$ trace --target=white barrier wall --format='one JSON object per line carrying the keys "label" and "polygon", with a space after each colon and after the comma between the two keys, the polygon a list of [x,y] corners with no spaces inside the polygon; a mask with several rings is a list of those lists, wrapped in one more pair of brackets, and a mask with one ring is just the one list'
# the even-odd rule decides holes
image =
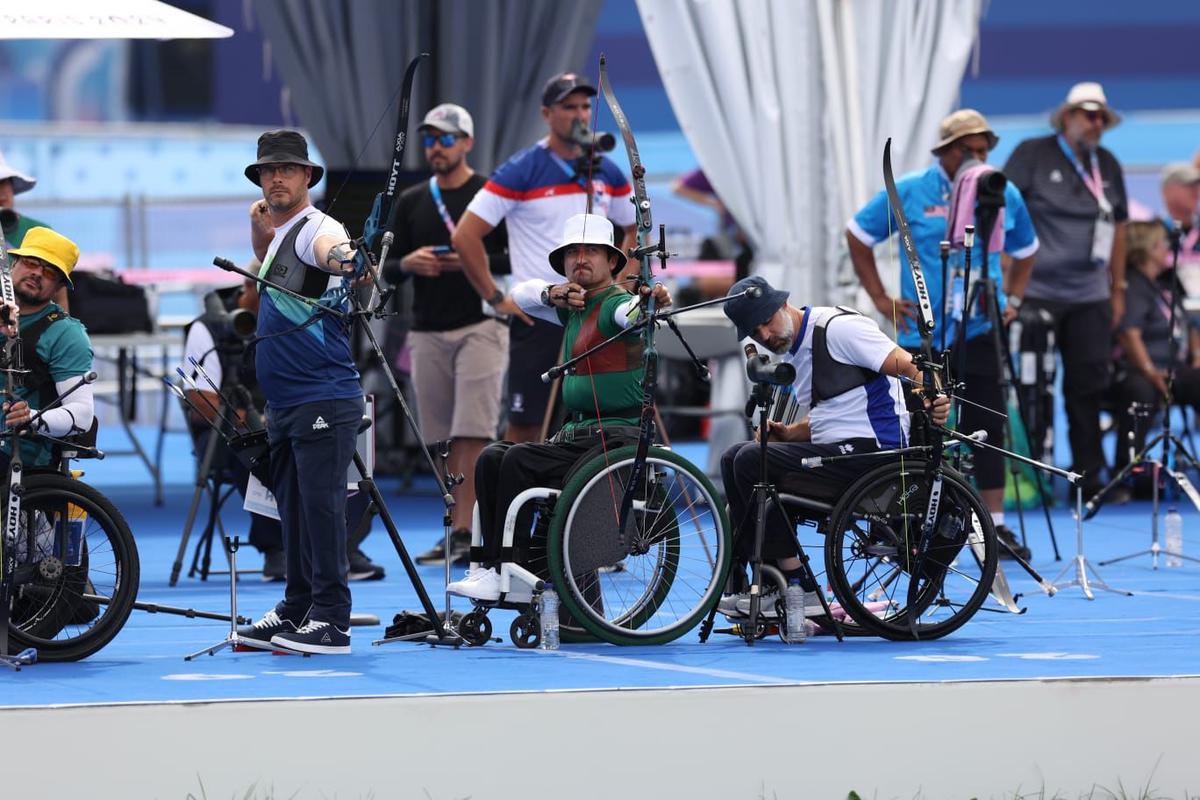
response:
{"label": "white barrier wall", "polygon": [[865,798],[1080,797],[1097,788],[1175,798],[1200,794],[1200,759],[1193,736],[1200,704],[1200,678],[934,684],[875,684],[442,696],[76,707],[0,710],[6,764],[3,797],[178,798],[510,798],[845,798],[852,789]]}

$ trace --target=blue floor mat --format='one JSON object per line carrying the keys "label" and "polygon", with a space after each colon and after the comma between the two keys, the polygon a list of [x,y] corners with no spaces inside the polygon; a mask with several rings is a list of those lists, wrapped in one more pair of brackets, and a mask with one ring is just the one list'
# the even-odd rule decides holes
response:
{"label": "blue floor mat", "polygon": [[[38,664],[17,674],[0,673],[0,706],[433,693],[461,693],[844,682],[944,681],[1166,676],[1200,673],[1200,565],[1153,570],[1148,555],[1099,569],[1108,583],[1135,592],[1131,598],[1101,592],[1089,602],[1076,587],[1047,598],[1021,570],[1007,565],[1008,578],[1027,610],[1024,615],[982,612],[955,634],[934,642],[894,643],[871,639],[838,641],[820,636],[797,648],[771,637],[749,648],[738,638],[716,635],[702,646],[694,632],[667,646],[623,648],[601,644],[566,646],[556,652],[521,651],[506,640],[513,612],[493,611],[492,620],[504,643],[457,650],[402,642],[372,648],[370,641],[383,635],[383,626],[355,628],[353,654],[312,658],[228,652],[186,663],[182,656],[225,637],[226,624],[136,611],[116,639],[91,659],[73,664]],[[167,586],[191,492],[189,487],[168,487],[165,506],[155,507],[147,489],[115,482],[105,490],[129,520],[138,544],[142,568],[139,600],[161,604],[227,612],[227,577],[214,575],[206,582],[183,576],[176,587]],[[355,611],[377,614],[385,626],[399,610],[419,610],[416,595],[380,523],[362,548],[388,571],[385,581],[352,584]],[[1149,545],[1150,505],[1138,503],[1106,509],[1085,526],[1087,553],[1093,563]],[[426,485],[401,496],[394,481],[383,482],[384,492],[405,544],[414,554],[428,548],[441,534],[441,504]],[[1053,520],[1065,561],[1055,563],[1042,514],[1026,514],[1035,566],[1051,579],[1067,564],[1074,550],[1074,525],[1065,511],[1055,510]],[[257,617],[280,597],[282,584],[263,584],[255,574],[239,582],[240,612]],[[442,605],[443,570],[418,568],[438,607]],[[1200,542],[1191,533],[1197,514],[1185,509],[1185,552],[1196,553]],[[259,567],[258,554],[248,547],[239,552],[241,568]],[[246,531],[242,511],[225,514],[231,532]]]}

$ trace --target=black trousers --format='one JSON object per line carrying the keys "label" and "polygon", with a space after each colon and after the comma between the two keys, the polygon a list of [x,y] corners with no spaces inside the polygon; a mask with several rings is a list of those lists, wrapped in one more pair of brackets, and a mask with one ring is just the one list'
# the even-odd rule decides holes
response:
{"label": "black trousers", "polygon": [[[1119,375],[1116,388],[1118,433],[1113,462],[1114,469],[1120,469],[1130,462],[1130,433],[1133,434],[1133,453],[1139,452],[1144,448],[1148,431],[1155,421],[1152,417],[1137,419],[1129,413],[1129,404],[1136,402],[1154,406],[1161,410],[1163,398],[1154,387],[1140,372],[1128,370]],[[1200,368],[1182,367],[1177,371],[1172,388],[1172,396],[1176,405],[1191,405],[1200,415]]]}
{"label": "black trousers", "polygon": [[[570,470],[601,443],[599,438],[586,438],[572,443],[526,443],[496,442],[485,448],[476,462],[475,483],[482,538],[482,552],[472,553],[472,560],[494,566],[502,560],[503,527],[506,514],[515,497],[526,489],[539,486],[561,489]],[[533,509],[531,504],[524,504],[517,518],[517,531],[524,534],[531,528]],[[610,440],[607,447],[613,448],[615,443]]]}
{"label": "black trousers", "polygon": [[1033,309],[1043,309],[1051,315],[1063,365],[1063,398],[1068,424],[1068,436],[1073,456],[1073,469],[1086,475],[1085,481],[1089,484],[1099,483],[1105,464],[1101,443],[1100,415],[1102,399],[1109,386],[1111,377],[1111,307],[1109,299],[1087,303],[1065,303],[1026,298],[1026,305]]}
{"label": "black trousers", "polygon": [[[831,502],[855,479],[882,461],[855,459],[831,463],[814,469],[802,468],[801,459],[816,456],[871,452],[879,449],[873,439],[852,439],[842,443],[815,444],[807,442],[768,442],[765,482],[773,483],[778,491]],[[750,441],[732,445],[721,457],[721,472],[735,537],[735,556],[746,562],[751,557],[757,517],[757,504],[752,504],[754,486],[761,479],[761,451],[759,442]],[[775,560],[799,555],[792,523],[773,507],[769,506],[762,548],[763,560]],[[805,586],[808,592],[817,587]]]}

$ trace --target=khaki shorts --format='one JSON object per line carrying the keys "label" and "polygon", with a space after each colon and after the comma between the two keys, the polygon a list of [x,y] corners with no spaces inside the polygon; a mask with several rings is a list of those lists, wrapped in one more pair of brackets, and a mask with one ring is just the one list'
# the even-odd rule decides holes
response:
{"label": "khaki shorts", "polygon": [[508,360],[509,331],[506,325],[490,319],[452,331],[410,331],[409,336],[412,359],[412,371],[420,424],[424,441],[430,443],[450,438],[473,438],[493,440],[496,436],[501,408],[502,386]]}

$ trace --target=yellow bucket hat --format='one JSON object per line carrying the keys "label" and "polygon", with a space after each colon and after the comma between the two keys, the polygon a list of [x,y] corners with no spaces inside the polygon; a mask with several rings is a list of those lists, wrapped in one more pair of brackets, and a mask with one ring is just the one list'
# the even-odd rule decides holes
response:
{"label": "yellow bucket hat", "polygon": [[68,285],[73,287],[70,277],[79,257],[79,247],[72,241],[47,227],[33,227],[27,231],[19,248],[10,249],[9,254],[38,258],[52,265],[62,272]]}

